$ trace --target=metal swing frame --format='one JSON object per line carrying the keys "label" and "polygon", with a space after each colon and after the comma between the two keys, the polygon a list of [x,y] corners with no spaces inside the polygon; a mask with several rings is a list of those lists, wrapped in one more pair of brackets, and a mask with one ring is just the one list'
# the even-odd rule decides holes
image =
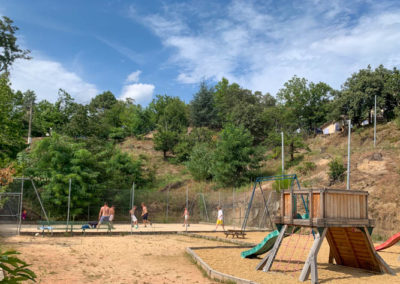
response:
{"label": "metal swing frame", "polygon": [[[262,182],[271,181],[275,181],[290,180],[290,184],[289,187],[292,192],[295,183],[300,191],[301,187],[296,174],[287,174],[285,175],[280,175],[264,177],[259,177],[255,180],[251,196],[248,205],[241,229],[243,231],[245,231],[250,213],[255,193],[258,187],[263,197],[264,205],[264,215],[267,214],[269,218],[272,225],[274,224],[271,217],[270,213],[268,209],[268,204],[270,197],[266,200],[261,184]],[[303,196],[301,196],[306,213],[309,214],[308,206],[308,202],[305,201]]]}

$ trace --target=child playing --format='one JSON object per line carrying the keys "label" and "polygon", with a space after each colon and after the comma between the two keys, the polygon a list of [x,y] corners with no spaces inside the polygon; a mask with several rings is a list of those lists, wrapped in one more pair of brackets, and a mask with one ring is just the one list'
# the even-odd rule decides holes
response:
{"label": "child playing", "polygon": [[189,216],[189,212],[187,208],[188,207],[185,207],[184,212],[182,216],[183,218],[184,216],[184,220],[183,227],[186,226],[191,226],[188,224]]}
{"label": "child playing", "polygon": [[133,207],[129,212],[131,216],[131,226],[135,226],[136,229],[138,229],[138,221],[135,215],[135,211],[137,207],[138,206],[133,206]]}
{"label": "child playing", "polygon": [[219,225],[222,225],[223,230],[225,231],[223,221],[223,212],[221,206],[219,206],[217,207],[218,211],[218,214],[216,226],[215,231],[216,231]]}

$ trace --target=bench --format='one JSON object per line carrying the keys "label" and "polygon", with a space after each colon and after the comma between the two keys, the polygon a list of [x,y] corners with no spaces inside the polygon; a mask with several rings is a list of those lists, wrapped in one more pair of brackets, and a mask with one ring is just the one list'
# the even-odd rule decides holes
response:
{"label": "bench", "polygon": [[111,231],[113,228],[111,222],[103,222],[100,227],[92,228],[89,225],[89,228],[85,227],[90,222],[82,221],[72,221],[68,222],[68,227],[66,221],[39,221],[38,224],[37,229],[41,231],[43,236],[44,236],[45,230],[53,235],[53,231],[61,231],[70,232],[72,235],[74,231],[81,230],[82,234],[86,235],[85,234],[87,229],[88,230],[107,230],[107,233],[111,233]]}
{"label": "bench", "polygon": [[231,234],[233,239],[236,235],[236,237],[239,238],[239,236],[244,239],[246,234],[245,231],[239,230],[227,230],[225,231],[224,231],[226,238]]}

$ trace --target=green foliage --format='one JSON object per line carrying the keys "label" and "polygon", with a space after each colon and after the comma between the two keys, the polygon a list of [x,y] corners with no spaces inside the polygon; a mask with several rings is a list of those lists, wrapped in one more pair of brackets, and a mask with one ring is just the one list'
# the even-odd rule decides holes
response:
{"label": "green foliage", "polygon": [[254,94],[249,90],[241,88],[237,83],[230,84],[227,79],[223,78],[215,87],[214,100],[215,108],[218,114],[219,125],[223,125],[227,123],[233,124],[237,126],[241,125],[248,129],[255,139],[255,142],[259,142],[263,140],[265,131],[262,121],[262,114],[264,106],[263,101],[270,104],[275,102],[266,96],[267,99],[264,99],[260,92],[255,92]]}
{"label": "green foliage", "polygon": [[205,82],[201,82],[199,91],[194,95],[193,99],[190,104],[190,114],[192,125],[196,127],[208,127],[215,128],[219,126],[218,123],[217,111],[215,107],[214,98],[214,89],[207,86]]}
{"label": "green foliage", "polygon": [[184,102],[177,97],[171,97],[166,95],[162,96],[157,94],[156,100],[155,98],[149,106],[149,108],[152,113],[152,118],[158,129],[163,128],[169,131],[180,132],[188,126],[189,119],[188,118],[188,109]]}
{"label": "green foliage", "polygon": [[331,97],[332,88],[323,82],[316,84],[310,83],[304,78],[299,78],[295,76],[292,79],[285,83],[283,88],[278,92],[277,96],[279,99],[292,114],[290,119],[291,125],[290,130],[293,131],[297,129],[301,129],[312,132],[323,123],[326,121],[326,116],[328,113],[328,104]]}
{"label": "green foliage", "polygon": [[302,165],[297,167],[296,169],[299,173],[303,175],[307,175],[316,169],[316,164],[312,162],[308,161],[307,161],[302,164]]}
{"label": "green foliage", "polygon": [[177,132],[173,131],[165,130],[161,128],[154,136],[154,146],[155,150],[163,151],[164,158],[168,157],[167,156],[167,151],[172,151],[177,144],[179,140],[179,135]]}
{"label": "green foliage", "polygon": [[400,91],[400,77],[396,68],[392,71],[385,68],[381,65],[373,71],[369,65],[367,69],[362,69],[355,73],[349,78],[345,82],[342,90],[338,97],[336,102],[339,113],[347,115],[355,125],[360,125],[364,120],[368,119],[371,124],[372,120],[372,111],[374,108],[374,97],[377,96],[377,107],[378,111],[382,109],[384,110],[384,116],[388,119],[392,118],[394,114],[394,110],[399,101],[397,93]]}
{"label": "green foliage", "polygon": [[149,107],[153,114],[153,118],[157,126],[157,132],[154,136],[154,141],[155,149],[163,152],[165,159],[168,151],[173,151],[174,147],[178,144],[180,135],[185,131],[188,125],[188,120],[187,107],[183,101],[176,97],[171,97],[166,95],[162,96],[158,95],[156,99],[152,101]]}
{"label": "green foliage", "polygon": [[217,183],[226,186],[236,186],[241,184],[245,179],[245,174],[252,169],[257,168],[261,157],[253,146],[253,138],[249,131],[242,126],[237,127],[229,123],[220,133],[213,156],[210,172]]}
{"label": "green foliage", "polygon": [[285,179],[281,180],[277,180],[273,182],[272,187],[276,192],[280,192],[282,190],[290,189],[290,187],[292,184],[293,180],[289,179]]}
{"label": "green foliage", "polygon": [[2,164],[2,160],[6,160],[9,158],[15,158],[17,154],[25,145],[23,138],[23,125],[22,118],[24,114],[24,111],[22,107],[22,94],[18,92],[16,93],[11,90],[9,81],[7,75],[0,75],[0,164]]}
{"label": "green foliage", "polygon": [[188,169],[192,175],[194,179],[199,181],[209,179],[211,178],[210,169],[210,162],[213,157],[213,150],[208,143],[197,143],[193,148],[191,152],[189,160],[186,164]]}
{"label": "green foliage", "polygon": [[339,158],[335,158],[328,164],[329,168],[329,172],[328,173],[331,183],[340,182],[344,181],[346,170],[342,162]]}
{"label": "green foliage", "polygon": [[16,251],[12,250],[6,251],[4,252],[0,250],[0,268],[2,268],[5,274],[4,279],[0,281],[0,283],[20,283],[24,281],[30,280],[31,281],[36,282],[36,274],[27,267],[31,266],[21,260],[17,255],[21,254]]}
{"label": "green foliage", "polygon": [[65,212],[65,206],[67,202],[69,178],[72,180],[72,187],[73,197],[71,201],[71,215],[76,216],[82,214],[88,205],[98,203],[102,200],[107,200],[111,197],[115,199],[119,198],[107,190],[111,188],[130,188],[134,181],[139,187],[145,185],[147,181],[143,174],[142,164],[140,160],[133,161],[126,153],[122,153],[110,144],[100,143],[96,140],[74,140],[66,136],[61,136],[55,133],[51,136],[36,143],[30,153],[21,156],[20,160],[24,175],[40,178],[38,184],[42,186],[43,191],[41,193],[43,201],[53,216],[62,216]]}
{"label": "green foliage", "polygon": [[0,51],[1,49],[0,58],[0,72],[8,72],[9,68],[13,63],[17,59],[32,59],[27,55],[31,52],[28,50],[21,50],[17,44],[17,39],[15,36],[16,31],[18,31],[18,26],[13,25],[13,21],[9,18],[4,15],[0,21]]}
{"label": "green foliage", "polygon": [[178,162],[184,162],[188,160],[191,154],[191,152],[196,143],[212,143],[212,138],[213,132],[207,128],[203,127],[195,128],[188,134],[181,134],[179,138],[179,142],[175,145],[173,151],[175,155]]}

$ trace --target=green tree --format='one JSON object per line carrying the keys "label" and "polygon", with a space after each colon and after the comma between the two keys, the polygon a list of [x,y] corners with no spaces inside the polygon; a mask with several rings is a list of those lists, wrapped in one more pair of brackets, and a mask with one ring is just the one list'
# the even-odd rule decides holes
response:
{"label": "green tree", "polygon": [[[355,125],[360,125],[365,119],[372,123],[372,111],[374,108],[374,97],[377,96],[377,108],[384,111],[384,116],[389,119],[393,117],[394,108],[396,107],[396,91],[397,90],[396,83],[390,82],[392,78],[396,78],[393,72],[385,68],[381,65],[373,71],[369,65],[366,70],[365,68],[360,70],[347,79],[337,99],[337,106],[339,109],[339,113],[348,116]],[[393,85],[394,89],[391,88]]]}
{"label": "green tree", "polygon": [[123,189],[130,188],[133,181],[139,186],[144,186],[147,182],[146,177],[142,175],[142,162],[131,158],[125,153],[120,152],[112,143],[101,143],[97,140],[85,139],[86,140],[74,139],[54,133],[52,137],[47,137],[34,144],[32,151],[19,159],[25,176],[33,176],[37,178],[37,182],[42,188],[41,197],[51,215],[57,217],[65,217],[68,194],[69,179],[72,179],[72,188],[71,211],[72,216],[79,216],[85,213],[89,205],[97,204],[102,200],[116,201],[129,199],[129,191],[111,191],[116,188]]}
{"label": "green tree", "polygon": [[196,127],[205,127],[203,126],[214,128],[218,126],[218,122],[217,111],[215,107],[214,100],[214,89],[207,86],[204,80],[200,85],[199,91],[194,95],[193,99],[190,104],[190,114],[192,125]]}
{"label": "green tree", "polygon": [[211,177],[210,170],[210,162],[213,157],[213,149],[211,148],[209,143],[197,143],[193,148],[191,152],[190,157],[186,164],[187,167],[194,179],[200,181],[212,178]]}
{"label": "green tree", "polygon": [[266,103],[273,103],[268,96],[264,96],[259,92],[255,92],[254,94],[249,90],[241,88],[238,84],[234,83],[230,84],[227,79],[223,78],[215,87],[214,100],[215,107],[217,111],[220,125],[224,125],[226,123],[232,123],[237,126],[242,125],[249,130],[255,139],[256,144],[260,142],[264,139],[264,127],[262,124],[262,113]]}
{"label": "green tree", "polygon": [[326,84],[321,82],[317,84],[310,83],[304,78],[299,78],[295,76],[292,79],[285,83],[283,88],[278,92],[277,96],[281,103],[293,113],[293,127],[296,129],[301,129],[310,132],[314,132],[316,128],[317,128],[326,121],[326,117],[328,113],[328,106],[331,98],[332,88]]}
{"label": "green tree", "polygon": [[222,185],[229,186],[234,186],[238,185],[245,180],[246,173],[253,169],[257,168],[260,158],[257,154],[255,147],[253,147],[253,138],[248,130],[241,126],[235,126],[232,124],[227,124],[220,134],[214,152],[210,171],[215,181]]}
{"label": "green tree", "polygon": [[195,128],[189,133],[182,133],[179,137],[179,141],[174,147],[173,151],[176,157],[177,161],[182,162],[187,161],[191,154],[193,147],[198,143],[207,143],[211,145],[213,132],[204,126],[199,128]]}
{"label": "green tree", "polygon": [[16,93],[12,91],[7,75],[0,75],[0,165],[9,158],[15,158],[17,153],[25,147],[22,130],[23,130],[23,119],[24,112],[22,104],[22,97],[21,93]]}
{"label": "green tree", "polygon": [[1,49],[0,58],[0,72],[8,72],[9,68],[13,63],[17,59],[32,59],[27,55],[31,52],[28,50],[24,50],[20,49],[16,42],[17,42],[17,38],[15,36],[16,31],[19,30],[17,26],[13,25],[13,21],[9,18],[4,15],[0,21],[0,45]]}
{"label": "green tree", "polygon": [[155,150],[163,151],[163,155],[165,160],[167,157],[167,153],[168,151],[172,151],[179,141],[179,133],[175,131],[171,131],[167,129],[160,128],[154,136],[154,146]]}
{"label": "green tree", "polygon": [[180,135],[187,130],[188,122],[188,112],[187,107],[184,102],[177,97],[174,97],[157,95],[156,99],[153,100],[149,107],[153,117],[154,121],[157,126],[157,132],[154,137],[155,149],[163,151],[164,155],[165,159],[168,151],[172,151],[179,141]]}

